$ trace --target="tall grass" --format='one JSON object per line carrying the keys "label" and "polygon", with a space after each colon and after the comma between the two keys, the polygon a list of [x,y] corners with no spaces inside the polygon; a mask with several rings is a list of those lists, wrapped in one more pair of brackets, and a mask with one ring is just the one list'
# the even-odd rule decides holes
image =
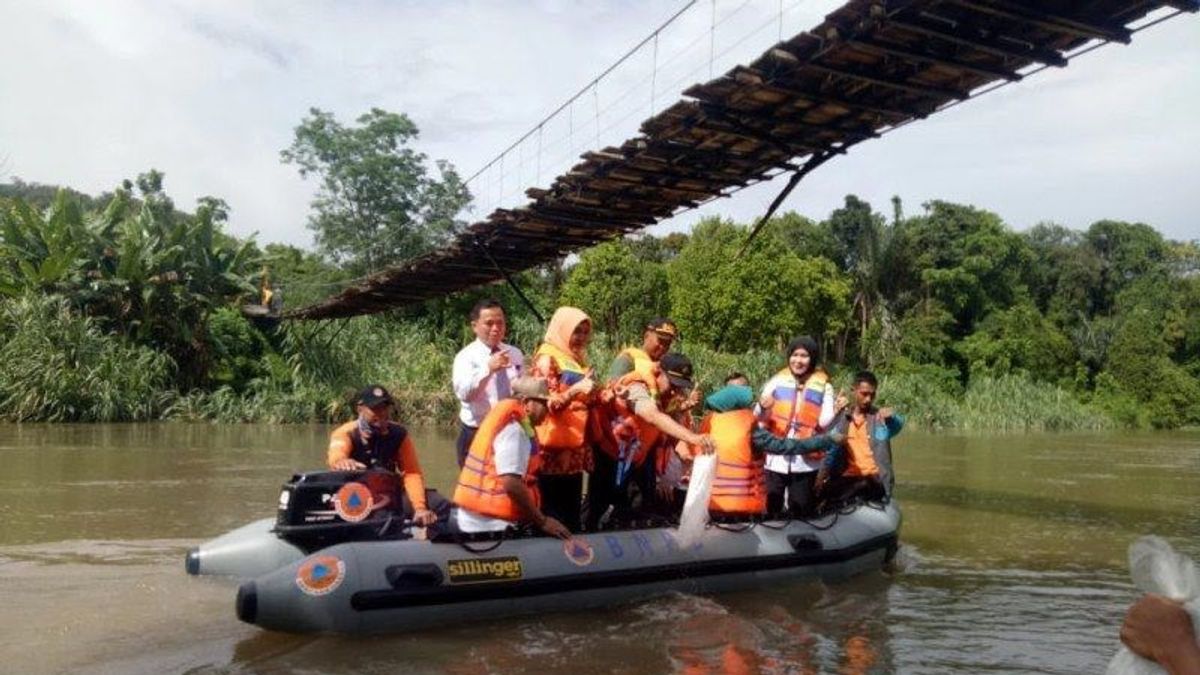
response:
{"label": "tall grass", "polygon": [[1099,407],[1082,402],[1071,392],[1051,384],[1036,382],[1023,375],[1006,375],[998,377],[975,377],[962,391],[947,391],[933,379],[917,375],[900,375],[882,378],[879,395],[881,405],[890,405],[905,414],[910,422],[926,429],[954,429],[968,431],[1058,431],[1111,429],[1119,425]]}
{"label": "tall grass", "polygon": [[[175,418],[273,422],[336,421],[350,417],[352,396],[368,382],[386,385],[396,398],[401,420],[420,423],[453,425],[458,404],[450,385],[452,359],[461,344],[420,325],[365,317],[314,334],[297,327],[289,328],[288,345],[292,351],[291,370],[260,381],[244,395],[225,389],[182,397],[170,408],[169,415]],[[907,416],[910,426],[932,430],[997,431],[1055,431],[1114,428],[1118,423],[1099,407],[1081,402],[1072,392],[1018,375],[976,378],[964,389],[941,378],[918,372],[895,375],[881,374],[880,404],[892,406]],[[780,353],[761,349],[733,355],[686,343],[679,346],[694,362],[697,383],[707,392],[720,387],[730,372],[744,373],[757,388],[784,365]],[[603,346],[608,342],[598,335],[589,351],[589,360],[602,379],[617,351]],[[836,389],[848,391],[852,370],[830,364]],[[527,328],[522,339],[513,341],[530,357],[537,344],[529,337],[537,332]]]}
{"label": "tall grass", "polygon": [[7,421],[96,422],[152,419],[158,417],[171,398],[169,384],[174,365],[167,356],[148,348],[132,344],[117,336],[104,334],[91,320],[76,313],[64,299],[54,296],[28,295],[0,302],[0,419]]}
{"label": "tall grass", "polygon": [[[77,315],[61,298],[32,296],[2,302],[0,313],[0,421],[101,421],[165,419],[280,423],[341,421],[353,415],[353,395],[368,383],[388,386],[397,402],[400,419],[410,423],[453,425],[458,405],[450,386],[453,355],[472,335],[466,330],[454,337],[421,322],[382,317],[361,317],[341,322],[284,324],[274,352],[264,356],[264,374],[239,391],[229,387],[183,393],[170,390],[173,363],[164,355],[101,332],[88,318]],[[933,430],[998,431],[1049,431],[1112,428],[1121,424],[1103,405],[1084,403],[1072,392],[1019,375],[974,378],[965,388],[946,378],[919,371],[896,374],[881,373],[880,402],[907,415],[910,425]],[[742,372],[758,387],[783,365],[783,357],[776,351],[754,350],[738,354],[723,353],[685,342],[678,347],[694,361],[697,382],[707,392],[720,387],[729,373]],[[540,327],[530,321],[514,324],[512,341],[530,357],[540,338]],[[616,352],[597,334],[588,357],[602,379]],[[847,391],[852,370],[829,364],[836,388]]]}

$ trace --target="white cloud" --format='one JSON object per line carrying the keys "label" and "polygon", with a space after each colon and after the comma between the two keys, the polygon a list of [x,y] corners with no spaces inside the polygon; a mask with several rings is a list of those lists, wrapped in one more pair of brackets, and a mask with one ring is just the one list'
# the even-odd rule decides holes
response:
{"label": "white cloud", "polygon": [[[374,106],[408,113],[423,131],[419,149],[470,174],[585,84],[682,5],[677,1],[592,3],[459,1],[431,3],[58,2],[7,2],[0,10],[0,155],[9,174],[98,193],[152,166],[166,171],[168,192],[185,208],[201,195],[220,195],[233,205],[232,227],[239,235],[259,231],[261,240],[308,244],[304,223],[313,186],[277,158],[309,107],[327,108],[346,122]],[[1077,228],[1103,217],[1145,220],[1173,238],[1200,238],[1194,191],[1200,135],[1194,114],[1200,105],[1200,22],[1187,16],[1140,33],[1129,47],[1105,47],[1062,70],[1052,70],[856,148],[813,173],[784,206],[821,218],[853,191],[886,212],[891,194],[902,195],[910,211],[931,197],[963,201],[996,211],[1016,228],[1051,219]],[[650,111],[652,51],[641,51],[563,117],[543,130],[540,154],[533,139],[506,161],[506,194],[535,183],[540,162],[542,184],[597,142],[613,144],[633,133]],[[761,52],[779,35],[778,1],[719,2],[716,44],[708,41],[709,10],[701,2],[661,37],[654,98],[656,110],[677,99],[683,88],[707,78],[710,48],[716,73]],[[748,221],[761,212],[783,185],[776,181],[705,209]],[[783,30],[788,35],[815,24],[839,2],[787,2]],[[501,190],[498,177],[488,175],[478,184],[482,212]],[[686,228],[700,215],[689,212],[657,230]]]}

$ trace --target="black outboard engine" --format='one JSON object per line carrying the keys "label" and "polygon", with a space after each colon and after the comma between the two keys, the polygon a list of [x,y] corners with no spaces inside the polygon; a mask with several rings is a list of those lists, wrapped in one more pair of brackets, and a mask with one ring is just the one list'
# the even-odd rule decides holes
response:
{"label": "black outboard engine", "polygon": [[413,512],[403,494],[400,477],[391,471],[368,470],[364,471],[325,471],[294,474],[282,487],[275,531],[284,539],[307,551],[312,551],[347,541],[368,541],[409,538],[407,527]]}

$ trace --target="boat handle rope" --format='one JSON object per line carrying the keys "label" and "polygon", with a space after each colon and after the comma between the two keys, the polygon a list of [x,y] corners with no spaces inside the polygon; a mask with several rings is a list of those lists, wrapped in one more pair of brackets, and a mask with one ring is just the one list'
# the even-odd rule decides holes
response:
{"label": "boat handle rope", "polygon": [[500,538],[493,543],[489,545],[477,548],[473,548],[461,535],[461,533],[453,533],[454,542],[467,551],[473,554],[478,555],[488,553],[498,548],[509,538],[506,530],[500,533]]}

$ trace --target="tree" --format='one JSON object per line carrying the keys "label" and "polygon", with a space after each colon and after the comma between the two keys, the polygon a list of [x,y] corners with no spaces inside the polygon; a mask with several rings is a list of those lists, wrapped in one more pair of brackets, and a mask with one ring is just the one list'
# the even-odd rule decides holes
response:
{"label": "tree", "polygon": [[1022,282],[1022,275],[1029,252],[1021,238],[1007,229],[997,215],[976,208],[939,201],[925,203],[926,214],[906,221],[902,224],[901,251],[896,251],[897,259],[912,267],[910,273],[901,272],[889,282],[902,288],[906,286],[905,276],[916,276],[918,293],[908,298],[908,308],[934,299],[955,317],[953,337],[960,338],[972,332],[977,322],[993,309],[1008,307],[1025,292]]}
{"label": "tree", "polygon": [[359,275],[423,254],[448,240],[458,225],[454,217],[471,201],[469,191],[449,162],[436,161],[437,179],[428,175],[425,155],[408,147],[418,136],[418,128],[407,116],[375,108],[356,119],[357,126],[342,126],[332,114],[314,108],[296,129],[292,145],[280,153],[283,162],[297,165],[303,178],[314,173],[321,181],[308,222],[320,250]]}
{"label": "tree", "polygon": [[958,348],[968,363],[971,377],[981,374],[1004,375],[1014,372],[1024,372],[1033,379],[1053,383],[1063,383],[1071,378],[1076,358],[1071,341],[1050,321],[1045,318],[1030,301],[1026,300],[1010,308],[993,312],[981,321],[977,331],[961,342]]}
{"label": "tree", "polygon": [[1092,288],[1092,305],[1095,313],[1108,313],[1112,308],[1119,294],[1132,283],[1144,276],[1153,273],[1164,273],[1169,253],[1166,242],[1160,234],[1146,224],[1104,220],[1093,224],[1084,236],[1086,243],[1098,258],[1100,266],[1098,283]]}
{"label": "tree", "polygon": [[889,339],[895,332],[895,318],[884,292],[885,282],[889,280],[896,261],[894,226],[889,226],[882,215],[875,213],[869,204],[853,195],[846,195],[843,207],[834,211],[823,226],[835,243],[836,262],[850,277],[853,287],[851,310],[854,318],[840,336],[837,345],[836,358],[844,360],[850,340],[856,336],[859,344],[860,358],[873,366],[863,343],[873,324],[880,324],[875,333],[879,339]]}
{"label": "tree", "polygon": [[174,358],[181,385],[186,389],[206,382],[210,352],[206,334],[207,318],[212,311],[255,291],[250,275],[256,264],[253,241],[239,242],[221,232],[229,209],[223,201],[210,197],[200,198],[195,215],[178,212],[163,190],[163,173],[153,170],[137,177],[138,199],[131,194],[133,183],[126,181],[102,212],[85,215],[68,192],[62,191],[44,213],[39,213],[17,198],[0,210],[0,291],[6,294],[59,293],[103,330],[124,336],[139,344],[154,347]]}
{"label": "tree", "polygon": [[826,223],[817,223],[793,211],[788,211],[771,219],[764,228],[789,250],[802,257],[823,257],[838,263],[844,256],[839,244],[829,231]]}
{"label": "tree", "polygon": [[576,306],[588,313],[596,327],[604,332],[611,346],[639,338],[643,328],[654,316],[669,314],[667,274],[660,263],[639,261],[634,253],[634,246],[626,239],[601,244],[583,253],[562,288],[560,298],[561,304]]}
{"label": "tree", "polygon": [[776,348],[798,333],[809,333],[823,341],[844,326],[851,286],[832,262],[823,258],[803,258],[785,249],[784,244],[772,236],[760,237],[738,258],[737,253],[749,234],[745,228],[717,219],[708,219],[696,225],[688,244],[668,266],[672,312],[686,338],[707,344],[719,350],[740,351],[755,347]]}

